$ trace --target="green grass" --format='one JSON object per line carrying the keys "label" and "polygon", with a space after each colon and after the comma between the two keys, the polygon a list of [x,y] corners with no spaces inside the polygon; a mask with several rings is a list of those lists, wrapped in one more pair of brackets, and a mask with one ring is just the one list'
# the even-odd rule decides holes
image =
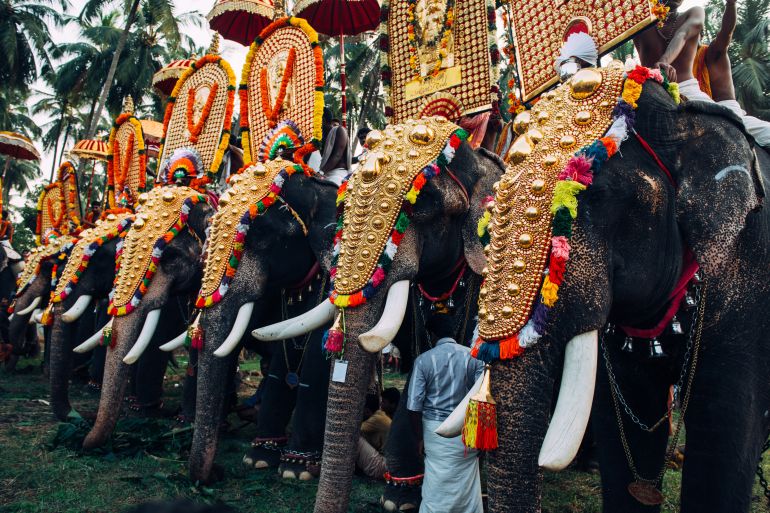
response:
{"label": "green grass", "polygon": [[[253,425],[244,425],[233,415],[230,419],[232,429],[221,441],[217,462],[225,468],[225,479],[210,487],[197,486],[186,477],[186,462],[190,433],[189,429],[182,429],[170,419],[148,419],[127,416],[120,422],[110,450],[85,454],[75,448],[86,427],[82,420],[76,419],[67,424],[58,424],[49,412],[47,384],[38,367],[39,362],[23,362],[15,373],[0,372],[0,513],[117,513],[131,505],[147,501],[183,497],[206,503],[225,503],[245,512],[272,513],[311,512],[317,484],[281,480],[274,471],[257,471],[245,469],[241,464],[241,459],[255,433]],[[552,512],[601,512],[599,476],[567,470],[558,474],[546,474],[543,511]],[[377,512],[381,484],[355,477],[350,511],[357,513]],[[71,390],[74,408],[85,416],[93,415],[99,398],[76,383]],[[184,361],[180,361],[179,370],[169,370],[166,386],[166,409],[172,410],[179,402]],[[678,510],[679,472],[668,471],[665,483],[667,502],[663,509],[672,513]],[[258,382],[258,364],[248,361],[241,369],[245,373],[242,394],[249,395]],[[385,374],[386,386],[403,386],[404,377],[396,374]],[[753,512],[767,511],[763,502],[756,497]],[[770,461],[765,460],[765,472],[770,474]]]}

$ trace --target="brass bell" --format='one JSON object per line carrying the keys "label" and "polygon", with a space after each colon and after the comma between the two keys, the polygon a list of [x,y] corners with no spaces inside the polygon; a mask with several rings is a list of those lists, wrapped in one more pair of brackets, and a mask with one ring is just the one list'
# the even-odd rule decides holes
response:
{"label": "brass bell", "polygon": [[662,358],[666,357],[666,355],[662,348],[661,344],[657,338],[652,338],[649,343],[649,358],[653,359]]}
{"label": "brass bell", "polygon": [[530,111],[525,111],[520,113],[514,118],[513,125],[513,129],[516,134],[521,135],[527,131],[532,121],[532,116]]}
{"label": "brass bell", "polygon": [[604,334],[607,335],[613,335],[615,330],[615,328],[613,324],[612,323],[608,323],[605,327],[604,330]]}
{"label": "brass bell", "polygon": [[594,94],[601,84],[602,80],[602,74],[595,69],[589,68],[585,68],[577,72],[572,78],[570,84],[572,97],[577,100],[582,100],[589,97]]}
{"label": "brass bell", "polygon": [[629,336],[626,336],[622,347],[622,351],[630,353],[634,352],[633,351],[633,338]]}
{"label": "brass bell", "polygon": [[684,331],[681,323],[675,315],[672,319],[671,323],[671,327],[672,333],[676,335],[680,335],[684,334]]}
{"label": "brass bell", "polygon": [[697,306],[697,302],[695,298],[688,293],[685,297],[684,304],[685,302],[685,308],[687,309],[691,309]]}
{"label": "brass bell", "polygon": [[409,135],[409,140],[413,143],[419,145],[427,145],[431,143],[435,138],[435,134],[434,130],[425,124],[417,124],[412,130]]}

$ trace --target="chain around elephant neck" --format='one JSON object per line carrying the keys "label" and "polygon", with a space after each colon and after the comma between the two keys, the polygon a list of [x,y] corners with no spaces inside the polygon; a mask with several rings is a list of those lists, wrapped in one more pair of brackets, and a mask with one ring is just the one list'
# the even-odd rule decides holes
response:
{"label": "chain around elephant neck", "polygon": [[[629,492],[635,499],[644,504],[649,505],[661,504],[663,497],[662,493],[657,487],[657,483],[661,483],[668,463],[676,448],[691,394],[694,377],[697,364],[703,325],[703,320],[705,309],[706,290],[704,285],[702,296],[696,288],[696,295],[700,295],[700,300],[689,338],[692,345],[692,360],[687,373],[687,361],[683,361],[683,369],[680,375],[679,387],[681,384],[684,376],[688,375],[686,391],[681,406],[681,413],[666,451],[662,467],[656,478],[652,480],[643,478],[638,474],[623,425],[619,400],[619,388],[616,392],[617,383],[612,373],[607,350],[602,337],[601,342],[608,373],[611,377],[610,389],[622,444],[628,464],[633,476],[634,480],[628,487]],[[651,493],[654,499],[649,503],[642,500],[643,497],[649,498]],[[663,422],[659,421],[651,428],[650,432]],[[669,407],[664,419],[673,408]],[[690,349],[688,343],[688,354]]]}
{"label": "chain around elephant neck", "polygon": [[[298,373],[300,369],[304,359],[309,341],[312,335],[313,331],[311,331],[306,334],[303,345],[303,350],[299,362],[298,362],[296,371],[291,371],[290,364],[286,347],[286,340],[283,341],[283,353],[287,371],[287,373]],[[325,300],[326,279],[326,275],[323,275],[319,289],[319,297],[315,304],[320,304],[320,302]],[[282,289],[281,294],[282,304],[281,308],[282,312],[282,320],[288,319],[288,312],[286,306],[285,289]],[[295,338],[292,338],[293,345],[296,347]]]}

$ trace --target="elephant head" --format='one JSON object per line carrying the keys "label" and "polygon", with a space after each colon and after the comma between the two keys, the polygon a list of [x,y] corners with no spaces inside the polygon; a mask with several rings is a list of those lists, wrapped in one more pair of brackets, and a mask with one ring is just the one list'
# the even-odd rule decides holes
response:
{"label": "elephant head", "polygon": [[121,234],[129,227],[134,217],[122,214],[119,218],[110,213],[110,217],[98,222],[95,228],[83,232],[80,239],[73,249],[54,292],[53,322],[51,331],[50,352],[50,363],[51,407],[54,414],[59,420],[65,420],[71,409],[68,394],[69,375],[71,371],[73,345],[83,342],[77,349],[77,353],[84,353],[94,348],[101,338],[100,333],[86,341],[76,340],[78,332],[91,334],[94,328],[93,323],[88,323],[80,329],[80,319],[93,320],[92,316],[84,315],[89,308],[93,310],[95,303],[108,296],[114,280],[116,253]]}
{"label": "elephant head", "polygon": [[[502,161],[484,150],[474,151],[464,142],[458,145],[456,127],[442,118],[432,118],[399,126],[392,126],[370,138],[371,149],[367,160],[351,178],[354,196],[345,198],[345,217],[351,216],[353,225],[362,220],[353,216],[358,205],[374,209],[371,221],[379,226],[379,209],[395,218],[404,202],[414,199],[409,222],[394,256],[391,246],[386,247],[393,262],[373,295],[369,293],[363,304],[345,309],[345,334],[344,359],[349,362],[343,382],[330,382],[321,475],[315,511],[332,512],[347,511],[357,441],[366,392],[373,372],[377,352],[394,337],[402,321],[406,307],[410,281],[434,281],[443,276],[463,257],[475,272],[480,273],[486,260],[476,234],[477,222],[483,211],[486,197],[492,193],[492,186],[503,171]],[[391,186],[385,185],[398,176],[412,180],[425,170],[433,177],[423,183],[422,177],[415,182],[421,189],[418,197],[405,186],[406,200]],[[377,241],[375,233],[351,229],[343,222],[341,240]],[[354,194],[360,183],[381,183],[385,189],[370,195],[368,200]],[[260,337],[280,335],[274,327],[265,327],[254,333]],[[433,175],[442,158],[446,164],[437,175]],[[396,208],[387,212],[386,199]],[[342,280],[339,268],[335,280]]]}
{"label": "elephant head", "polygon": [[[188,469],[193,480],[202,481],[209,479],[217,447],[219,425],[224,406],[225,389],[236,360],[246,329],[273,319],[268,312],[276,310],[275,303],[281,300],[278,293],[299,283],[320,264],[321,273],[328,272],[331,255],[331,243],[334,233],[336,186],[330,182],[304,175],[298,165],[286,169],[287,161],[279,160],[247,168],[226,194],[228,203],[218,213],[213,221],[207,255],[205,279],[199,306],[204,306],[206,291],[223,290],[219,278],[223,275],[216,272],[217,262],[230,260],[230,254],[221,254],[214,245],[222,240],[232,240],[235,235],[230,217],[241,219],[257,201],[264,206],[269,185],[282,182],[277,202],[249,220],[239,264],[223,297],[204,309],[200,321],[205,341],[198,355],[196,415],[195,428]],[[327,321],[328,316],[322,312],[315,315],[319,327]],[[321,309],[329,310],[325,301]],[[209,275],[217,279],[209,283]],[[292,171],[289,175],[282,168]]]}
{"label": "elephant head", "polygon": [[[646,80],[637,101],[635,132],[630,132],[617,153],[593,171],[593,182],[578,196],[565,274],[538,341],[525,333],[526,327],[518,332],[520,352],[510,359],[493,360],[491,390],[497,402],[499,448],[489,454],[490,512],[540,512],[543,474],[537,463],[551,469],[562,468],[571,462],[583,436],[593,398],[597,416],[592,420],[605,426],[597,443],[605,448],[601,463],[607,511],[651,511],[632,500],[625,487],[633,480],[618,436],[617,420],[606,381],[593,394],[597,371],[598,333],[607,322],[625,326],[652,326],[663,314],[683,269],[685,247],[693,252],[709,290],[710,301],[703,333],[703,344],[723,344],[717,337],[718,305],[738,293],[740,286],[726,284],[725,278],[757,265],[747,247],[761,243],[762,266],[767,266],[767,233],[758,236],[757,223],[767,223],[767,211],[754,214],[764,195],[750,145],[736,120],[717,106],[694,102],[678,105],[655,80]],[[624,378],[625,387],[640,386],[654,375],[660,382],[634,395],[650,401],[649,416],[665,411],[666,393],[680,371],[674,363],[652,365],[626,353],[627,367],[635,370]],[[635,450],[639,472],[649,476],[662,467],[666,436],[662,428],[654,435],[645,435],[645,444]],[[533,118],[545,119],[558,113],[586,117],[581,112],[555,100],[536,106]],[[708,352],[702,353],[695,385],[725,362],[718,358],[708,363]],[[699,442],[688,423],[688,458],[696,466]],[[557,149],[568,135],[558,130],[549,132],[547,123],[542,131],[558,139],[554,145],[547,138],[538,144]],[[751,476],[761,443],[747,451],[749,464],[737,471]],[[504,303],[489,301],[480,305],[482,336],[484,329],[485,306],[498,315]],[[552,395],[557,374],[563,368],[560,392],[550,423]],[[694,419],[699,407],[692,403],[687,419]],[[607,357],[616,358],[620,347],[610,347]],[[521,173],[519,181],[528,187],[532,179]],[[615,110],[630,112],[629,103]],[[711,486],[699,481],[699,492]],[[630,421],[626,431],[639,430]],[[724,482],[714,488],[733,489]],[[509,244],[502,250],[516,252]],[[612,103],[620,95],[609,94]]]}
{"label": "elephant head", "polygon": [[166,316],[161,321],[161,310],[165,307],[178,310],[177,305],[169,302],[173,296],[187,297],[200,286],[202,245],[206,237],[206,227],[213,210],[201,195],[186,187],[178,186],[167,186],[154,188],[148,195],[124,241],[124,245],[118,258],[118,271],[111,301],[111,344],[106,357],[99,409],[95,425],[84,441],[84,448],[94,448],[102,445],[111,433],[117,421],[129,373],[129,364],[134,363],[148,346],[160,324],[162,328],[178,330]]}

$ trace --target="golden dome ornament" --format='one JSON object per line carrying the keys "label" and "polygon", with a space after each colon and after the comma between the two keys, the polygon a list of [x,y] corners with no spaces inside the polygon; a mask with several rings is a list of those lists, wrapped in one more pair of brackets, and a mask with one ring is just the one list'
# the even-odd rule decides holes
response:
{"label": "golden dome ornament", "polygon": [[593,68],[584,68],[577,72],[568,83],[570,87],[572,98],[576,100],[583,100],[593,95],[602,83],[602,73]]}
{"label": "golden dome ornament", "polygon": [[513,125],[514,132],[519,135],[520,135],[526,132],[532,123],[532,115],[530,111],[525,111],[520,113],[514,118]]}

